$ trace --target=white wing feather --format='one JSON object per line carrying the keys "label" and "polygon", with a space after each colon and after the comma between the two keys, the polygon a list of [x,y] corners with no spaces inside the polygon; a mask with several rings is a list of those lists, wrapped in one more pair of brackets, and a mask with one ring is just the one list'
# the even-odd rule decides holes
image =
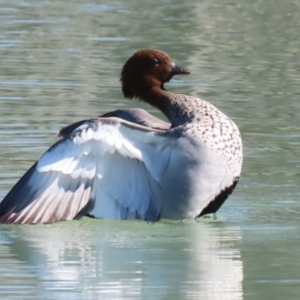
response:
{"label": "white wing feather", "polygon": [[139,218],[153,220],[158,219],[162,205],[161,200],[161,193],[159,183],[161,174],[167,166],[171,153],[170,148],[173,139],[164,137],[148,130],[141,131],[140,126],[136,128],[114,121],[102,118],[88,121],[76,128],[71,135],[53,145],[23,177],[0,204],[0,222],[11,223],[48,223],[60,220],[74,219],[88,213],[96,217],[118,219]]}

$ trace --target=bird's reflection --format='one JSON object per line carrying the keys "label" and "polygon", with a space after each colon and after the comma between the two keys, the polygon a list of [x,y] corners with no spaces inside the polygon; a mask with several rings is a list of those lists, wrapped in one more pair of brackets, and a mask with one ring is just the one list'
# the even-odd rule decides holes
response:
{"label": "bird's reflection", "polygon": [[[144,298],[149,299],[243,299],[242,293],[243,268],[240,253],[236,245],[241,236],[239,229],[234,227],[229,227],[222,223],[212,222],[181,222],[159,223],[152,225],[137,221],[131,222],[118,222],[84,219],[79,222],[75,221],[46,226],[1,226],[0,231],[0,238],[2,242],[0,248],[0,263],[2,267],[2,273],[14,276],[14,285],[10,284],[11,291],[7,288],[8,293],[13,293],[20,284],[23,288],[27,285],[27,290],[44,298],[51,295],[59,299],[96,299],[121,299],[125,298],[136,299]],[[2,282],[9,281],[4,275]],[[10,263],[7,263],[7,257],[10,257]],[[15,272],[11,270],[20,270]]]}

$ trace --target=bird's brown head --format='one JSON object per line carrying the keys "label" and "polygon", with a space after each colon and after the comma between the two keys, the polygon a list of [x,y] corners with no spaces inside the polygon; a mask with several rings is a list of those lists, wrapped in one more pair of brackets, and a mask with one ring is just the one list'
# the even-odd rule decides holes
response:
{"label": "bird's brown head", "polygon": [[154,49],[144,49],[138,51],[131,57],[127,61],[122,69],[120,81],[122,82],[122,89],[123,93],[126,98],[138,98],[142,100],[144,95],[154,89],[164,89],[164,83],[170,81],[173,76],[179,74],[189,74],[189,71],[176,65],[169,56],[169,55],[164,52]]}

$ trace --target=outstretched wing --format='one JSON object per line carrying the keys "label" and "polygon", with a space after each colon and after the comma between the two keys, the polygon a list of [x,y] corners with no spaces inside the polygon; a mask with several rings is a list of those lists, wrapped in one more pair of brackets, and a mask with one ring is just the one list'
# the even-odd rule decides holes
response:
{"label": "outstretched wing", "polygon": [[0,204],[0,223],[50,223],[62,220],[75,219],[87,214],[100,218],[122,219],[137,218],[148,220],[157,220],[160,214],[161,206],[160,187],[159,182],[161,174],[167,166],[170,155],[170,146],[174,141],[171,137],[166,138],[163,131],[152,129],[112,117],[110,118],[99,118],[83,122],[68,136],[53,145],[25,175],[17,183]]}

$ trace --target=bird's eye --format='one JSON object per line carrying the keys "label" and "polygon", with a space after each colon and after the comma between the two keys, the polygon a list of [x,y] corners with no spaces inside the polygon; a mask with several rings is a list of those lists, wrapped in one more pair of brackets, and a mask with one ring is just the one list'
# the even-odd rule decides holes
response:
{"label": "bird's eye", "polygon": [[153,59],[152,61],[154,66],[158,65],[162,62],[158,59]]}

